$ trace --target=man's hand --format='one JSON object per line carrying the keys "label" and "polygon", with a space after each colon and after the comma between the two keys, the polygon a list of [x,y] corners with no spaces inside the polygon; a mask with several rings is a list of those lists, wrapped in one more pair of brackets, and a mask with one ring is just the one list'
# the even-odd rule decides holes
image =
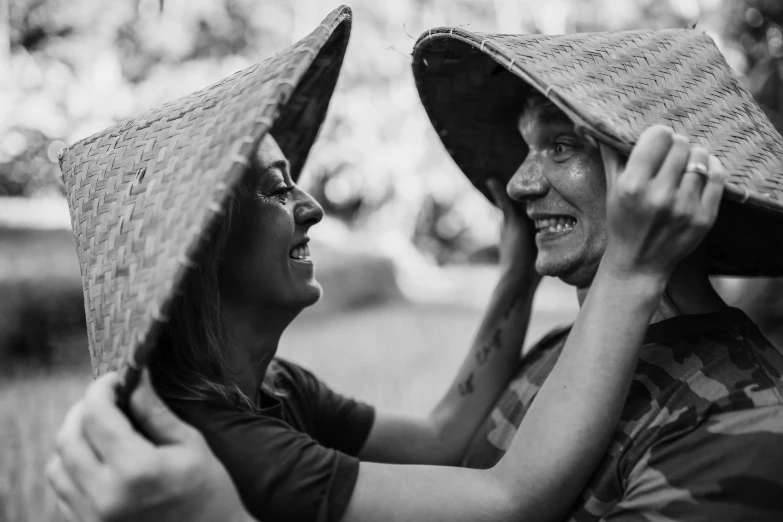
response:
{"label": "man's hand", "polygon": [[604,260],[605,268],[618,275],[631,274],[648,276],[666,282],[679,262],[692,253],[705,237],[716,220],[725,183],[726,176],[720,162],[700,146],[691,147],[687,138],[663,126],[654,126],[643,132],[625,164],[618,151],[601,143],[601,151],[607,178],[607,220],[608,242]]}
{"label": "man's hand", "polygon": [[90,386],[84,399],[70,410],[57,436],[56,453],[47,465],[47,476],[58,497],[58,506],[67,520],[92,521],[251,521],[225,469],[211,452],[200,433],[180,420],[166,407],[155,393],[146,371],[141,382],[130,398],[130,411],[143,435],[135,430],[128,418],[117,406],[118,376],[114,373],[104,375]]}
{"label": "man's hand", "polygon": [[537,248],[535,242],[535,232],[533,223],[524,213],[524,205],[513,201],[507,194],[505,187],[495,179],[491,178],[485,183],[495,203],[503,213],[503,220],[499,248],[501,273],[506,274],[513,274],[530,276],[529,281],[536,285],[540,282],[540,277],[535,270],[535,264],[537,253]]}

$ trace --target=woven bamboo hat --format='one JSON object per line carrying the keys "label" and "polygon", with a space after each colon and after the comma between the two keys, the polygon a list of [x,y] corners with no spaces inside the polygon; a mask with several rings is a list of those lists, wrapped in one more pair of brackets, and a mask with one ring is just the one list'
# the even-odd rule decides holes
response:
{"label": "woven bamboo hat", "polygon": [[90,354],[95,376],[116,368],[139,368],[156,342],[167,317],[172,300],[190,269],[196,266],[221,217],[224,208],[262,138],[270,131],[290,162],[293,179],[297,179],[324,118],[341,67],[351,28],[351,10],[344,6],[333,11],[311,34],[261,63],[227,77],[220,82],[82,140],[61,152],[61,164],[83,282]]}
{"label": "woven bamboo hat", "polygon": [[696,29],[591,33],[553,36],[481,34],[458,28],[435,28],[421,35],[413,51],[413,72],[421,100],[444,145],[459,167],[486,196],[485,180],[491,176],[507,182],[525,158],[528,150],[515,125],[526,95],[542,94],[571,118],[578,130],[628,153],[644,129],[655,124],[664,124],[700,143],[721,159],[730,176],[720,216],[707,242],[712,273],[727,275],[783,275],[783,139],[727,64],[711,38]]}

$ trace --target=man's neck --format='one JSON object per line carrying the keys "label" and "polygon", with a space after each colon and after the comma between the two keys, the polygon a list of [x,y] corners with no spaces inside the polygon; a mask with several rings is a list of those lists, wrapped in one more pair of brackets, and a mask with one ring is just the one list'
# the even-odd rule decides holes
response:
{"label": "man's neck", "polygon": [[[680,263],[673,273],[657,307],[651,318],[650,324],[682,315],[718,312],[724,310],[727,306],[711,285],[704,263],[699,259],[693,256]],[[584,288],[577,288],[577,297],[581,308],[589,290],[589,286]]]}

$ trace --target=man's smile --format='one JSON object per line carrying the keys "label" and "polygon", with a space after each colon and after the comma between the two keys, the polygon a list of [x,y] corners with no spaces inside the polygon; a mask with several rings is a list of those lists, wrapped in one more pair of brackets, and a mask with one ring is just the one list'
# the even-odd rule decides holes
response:
{"label": "man's smile", "polygon": [[557,234],[570,232],[576,224],[576,219],[569,216],[555,216],[548,218],[543,218],[534,220],[537,233],[542,234]]}

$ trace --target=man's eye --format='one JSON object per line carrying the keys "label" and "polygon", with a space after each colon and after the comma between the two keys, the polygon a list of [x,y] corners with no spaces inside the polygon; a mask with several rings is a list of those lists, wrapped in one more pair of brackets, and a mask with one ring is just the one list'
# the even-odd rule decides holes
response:
{"label": "man's eye", "polygon": [[573,149],[573,144],[569,142],[561,142],[563,141],[555,143],[554,151],[556,155],[561,155],[565,154],[569,152]]}

